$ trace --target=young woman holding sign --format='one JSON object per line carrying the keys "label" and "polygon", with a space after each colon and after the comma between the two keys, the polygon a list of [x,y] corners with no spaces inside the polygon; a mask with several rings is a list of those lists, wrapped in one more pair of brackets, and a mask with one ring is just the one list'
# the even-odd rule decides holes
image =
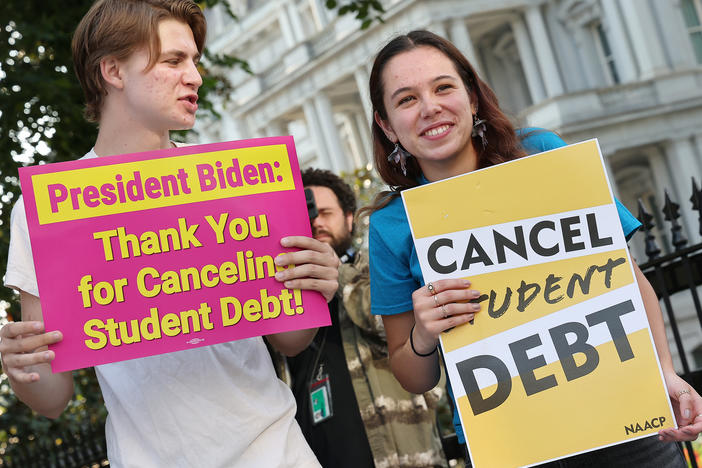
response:
{"label": "young woman holding sign", "polygon": [[[440,280],[425,286],[400,194],[405,189],[440,180],[565,145],[555,133],[534,129],[523,131],[515,130],[500,109],[495,94],[477,75],[471,65],[452,43],[428,31],[414,31],[390,41],[376,56],[370,79],[371,100],[374,110],[373,135],[375,165],[382,178],[393,190],[380,195],[373,206],[369,232],[372,312],[382,315],[387,334],[392,371],[405,388],[420,394],[436,385],[440,376],[438,340],[442,332],[473,320],[481,306],[468,301],[478,298],[481,292],[470,289],[470,282],[463,279]],[[634,267],[668,389],[680,428],[660,430],[658,438],[647,438],[562,460],[558,466],[685,466],[680,450],[673,444],[664,444],[659,441],[694,440],[702,430],[702,400],[695,390],[675,373],[667,344],[661,313],[654,291],[638,267]],[[640,223],[618,203],[620,219],[627,238],[636,231]],[[458,417],[453,415],[459,441],[465,441]]]}

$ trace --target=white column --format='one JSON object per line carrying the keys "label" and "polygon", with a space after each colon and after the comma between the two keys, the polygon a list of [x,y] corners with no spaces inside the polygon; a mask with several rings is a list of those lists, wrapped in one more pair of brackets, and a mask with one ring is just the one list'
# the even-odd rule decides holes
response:
{"label": "white column", "polygon": [[368,122],[371,122],[373,118],[373,111],[370,97],[369,78],[369,74],[365,67],[359,67],[354,73],[354,77],[364,112]]}
{"label": "white column", "polygon": [[614,57],[617,70],[622,83],[632,82],[636,80],[637,72],[636,64],[627,37],[622,20],[617,0],[609,0],[600,3],[603,10],[603,20],[609,34],[610,44]]}
{"label": "white column", "polygon": [[267,125],[265,129],[267,136],[283,136],[288,135],[287,126],[283,121],[277,120],[271,120]]}
{"label": "white column", "polygon": [[641,74],[640,79],[646,79],[650,78],[660,71],[668,68],[665,61],[665,56],[661,44],[661,39],[656,26],[655,21],[651,14],[650,7],[639,0],[621,0],[622,11],[624,12],[623,17],[630,35],[631,41]]}
{"label": "white column", "polygon": [[197,133],[195,141],[198,144],[202,144],[211,143],[219,141],[219,132],[217,127],[221,125],[216,125],[219,123],[203,119],[200,124],[195,129]]}
{"label": "white column", "polygon": [[353,158],[351,170],[354,170],[365,165],[365,160],[363,147],[359,131],[356,125],[356,121],[351,113],[344,113],[343,118],[345,126],[347,129],[349,146],[351,150]]}
{"label": "white column", "polygon": [[673,188],[676,194],[676,201],[681,207],[681,213],[682,225],[686,227],[686,234],[691,243],[699,242],[700,238],[698,231],[696,215],[690,208],[689,200],[691,193],[691,177],[701,173],[701,169],[696,156],[696,150],[691,138],[680,138],[669,143],[666,149],[673,178]]}
{"label": "white column", "polygon": [[442,22],[436,22],[429,25],[428,30],[444,38],[448,38],[447,30]]}
{"label": "white column", "polygon": [[331,103],[328,97],[320,90],[313,99],[314,105],[318,115],[323,137],[325,141],[328,152],[327,157],[334,172],[338,174],[343,170],[348,170],[346,158],[337,128]]}
{"label": "white column", "polygon": [[297,41],[293,32],[286,9],[280,9],[278,16],[278,22],[280,26],[281,33],[288,49],[292,48],[296,45]]}
{"label": "white column", "polygon": [[[666,189],[670,190],[674,186],[671,172],[665,155],[661,147],[656,147],[654,151],[647,151],[646,154],[650,168],[652,177],[655,185],[653,190],[657,206],[660,210],[664,204],[664,190]],[[666,228],[664,227],[658,227],[661,232]]]}
{"label": "white column", "polygon": [[531,95],[532,104],[538,103],[545,98],[545,94],[540,73],[538,68],[536,59],[533,51],[533,47],[525,26],[524,21],[521,16],[513,20],[511,24],[519,54],[529,90]]}
{"label": "white column", "polygon": [[255,122],[252,122],[250,118],[245,118],[246,126],[250,131],[250,138],[262,138],[267,136],[265,128],[257,127]]}
{"label": "white column", "polygon": [[674,68],[680,69],[686,69],[690,67],[690,64],[696,64],[696,59],[695,54],[685,22],[683,14],[681,10],[682,6],[680,0],[675,0],[671,2],[651,2],[654,9],[654,14],[661,26],[663,39],[668,46],[665,48],[670,55],[670,60]]}
{"label": "white column", "polygon": [[222,113],[220,137],[223,141],[239,140],[249,138],[249,133],[245,126],[245,122],[242,121],[230,116],[225,113]]}
{"label": "white column", "polygon": [[[696,152],[696,159],[698,166],[702,168],[702,134],[696,134],[693,138],[695,144]],[[702,188],[702,172],[697,172],[699,173],[693,175],[697,183],[697,188]],[[699,221],[697,222],[695,231],[699,233]],[[699,219],[700,211],[694,213]],[[690,182],[690,191],[692,187]]]}
{"label": "white column", "polygon": [[329,22],[327,14],[327,10],[324,4],[324,0],[309,0],[314,18],[320,30],[324,28]]}
{"label": "white column", "polygon": [[613,194],[617,198],[621,199],[619,193],[619,189],[616,183],[616,179],[613,171],[611,165],[611,160],[609,155],[602,153],[606,174],[611,186]]}
{"label": "white column", "polygon": [[[664,191],[666,188],[670,192],[674,185],[669,162],[666,157],[664,150],[661,146],[657,146],[651,150],[645,152],[649,164],[654,185],[653,190],[656,204],[655,208],[660,214],[660,210],[664,207]],[[666,250],[663,235],[670,239],[670,225],[665,222],[661,225],[657,225],[654,229],[654,234],[660,248]],[[642,253],[641,253],[641,259],[648,258]],[[638,240],[639,245],[642,245],[643,240]],[[677,197],[674,189],[673,194]],[[638,216],[638,211],[634,214]],[[646,249],[641,248],[642,252]]]}
{"label": "white column", "polygon": [[577,45],[580,59],[585,64],[581,68],[580,73],[582,73],[588,88],[598,88],[603,86],[609,84],[603,69],[592,65],[600,63],[600,58],[591,37],[585,29],[576,24],[572,30],[573,37]]}
{"label": "white column", "polygon": [[533,40],[534,48],[541,73],[543,78],[547,96],[550,97],[563,94],[564,90],[554,55],[541,13],[539,5],[531,5],[526,10],[526,20],[530,36]]}
{"label": "white column", "polygon": [[305,32],[300,15],[300,12],[294,0],[290,0],[285,5],[290,22],[291,27],[293,35],[297,42],[305,41]]}
{"label": "white column", "polygon": [[[696,160],[699,166],[702,167],[702,133],[696,134],[693,138],[695,142],[696,150]],[[702,181],[698,180],[702,177],[702,172],[695,175],[698,182],[702,182]]]}
{"label": "white column", "polygon": [[303,110],[308,130],[312,138],[315,143],[317,159],[315,166],[324,169],[331,169],[329,154],[330,154],[323,136],[319,117],[312,99],[308,99],[303,104]]}
{"label": "white column", "polygon": [[451,40],[454,44],[465,56],[479,75],[481,75],[481,68],[470,36],[469,31],[464,18],[458,18],[450,21],[449,26]]}
{"label": "white column", "polygon": [[371,131],[371,121],[366,120],[364,117],[364,113],[356,112],[354,115],[355,122],[361,138],[364,158],[363,161],[364,164],[373,164],[373,155]]}

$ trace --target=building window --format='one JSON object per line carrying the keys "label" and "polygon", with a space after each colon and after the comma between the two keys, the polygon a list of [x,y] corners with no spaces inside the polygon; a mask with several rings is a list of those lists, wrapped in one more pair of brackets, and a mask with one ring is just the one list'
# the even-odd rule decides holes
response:
{"label": "building window", "polygon": [[616,84],[620,83],[620,79],[617,70],[614,58],[610,44],[601,22],[597,22],[594,27],[597,40],[599,54],[607,75],[610,84]]}
{"label": "building window", "polygon": [[702,63],[702,26],[700,20],[702,17],[702,4],[701,0],[682,0],[682,10],[685,22],[698,63]]}

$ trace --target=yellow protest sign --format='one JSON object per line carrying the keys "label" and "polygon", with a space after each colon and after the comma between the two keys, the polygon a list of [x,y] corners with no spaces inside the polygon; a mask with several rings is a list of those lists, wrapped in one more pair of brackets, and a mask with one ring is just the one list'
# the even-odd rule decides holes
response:
{"label": "yellow protest sign", "polygon": [[654,434],[662,428],[676,426],[618,214],[595,139],[404,191],[403,198],[425,282],[448,278],[468,278],[479,292],[482,308],[472,325],[466,324],[441,335],[441,344],[447,370],[475,468],[528,466]]}

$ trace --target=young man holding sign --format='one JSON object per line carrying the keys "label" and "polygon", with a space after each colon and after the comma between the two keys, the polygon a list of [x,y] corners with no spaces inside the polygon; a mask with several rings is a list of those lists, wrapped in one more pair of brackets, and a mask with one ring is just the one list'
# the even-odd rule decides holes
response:
{"label": "young man holding sign", "polygon": [[[109,414],[105,428],[111,466],[319,466],[294,420],[295,402],[289,390],[277,379],[261,337],[251,338],[95,367]],[[206,23],[200,8],[191,0],[98,0],[82,20],[75,33],[73,45],[75,68],[87,99],[86,117],[99,123],[97,142],[86,158],[171,148],[169,130],[190,129],[195,121],[198,87],[203,83],[196,67],[204,46]],[[0,332],[0,350],[4,369],[17,396],[37,412],[48,417],[58,417],[74,394],[71,372],[52,373],[49,364],[56,357],[46,346],[62,341],[61,331],[45,332],[23,201],[18,201],[12,216],[12,236],[5,284],[20,291],[23,321],[6,325]],[[278,266],[296,265],[275,274],[286,288],[316,290],[330,301],[337,289],[338,259],[330,246],[315,239],[297,236],[280,239],[283,246],[301,249],[275,259]],[[309,329],[267,336],[268,341],[284,354],[293,355],[307,346],[317,329]]]}

